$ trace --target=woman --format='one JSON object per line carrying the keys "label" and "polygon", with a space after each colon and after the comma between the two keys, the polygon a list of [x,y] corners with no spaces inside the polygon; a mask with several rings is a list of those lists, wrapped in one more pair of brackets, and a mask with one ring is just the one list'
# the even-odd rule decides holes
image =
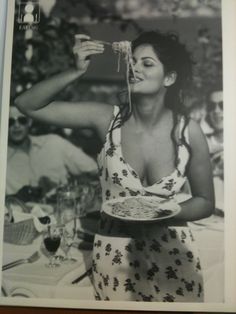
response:
{"label": "woman", "polygon": [[92,41],[87,35],[76,36],[79,40],[74,48],[77,59],[77,69],[70,70],[38,84],[16,99],[16,104],[21,111],[35,119],[65,127],[88,127],[94,129],[99,135],[104,145],[98,157],[104,201],[120,197],[141,195],[150,196],[160,195],[167,200],[174,197],[181,189],[187,178],[191,186],[192,198],[181,203],[181,212],[166,223],[138,224],[124,222],[101,215],[100,229],[94,240],[93,267],[93,280],[97,299],[108,300],[117,300],[199,302],[203,301],[203,293],[201,267],[198,257],[192,248],[194,239],[185,223],[210,216],[214,207],[214,198],[210,160],[205,138],[197,124],[183,116],[183,92],[190,79],[191,73],[191,60],[183,45],[179,43],[176,36],[154,32],[147,32],[142,34],[132,43],[134,76],[130,75],[130,85],[132,96],[132,112],[129,111],[129,106],[113,107],[107,104],[95,103],[72,103],[53,101],[55,95],[85,73],[90,63],[90,56],[103,53],[104,47],[101,43]]}

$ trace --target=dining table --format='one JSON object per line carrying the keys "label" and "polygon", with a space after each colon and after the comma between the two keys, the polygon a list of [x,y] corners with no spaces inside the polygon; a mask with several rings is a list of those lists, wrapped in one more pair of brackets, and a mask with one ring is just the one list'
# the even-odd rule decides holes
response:
{"label": "dining table", "polygon": [[192,231],[198,250],[202,268],[204,289],[204,302],[209,303],[221,303],[225,302],[225,252],[225,221],[224,217],[219,215],[214,214],[210,216],[210,217],[189,223],[187,224]]}
{"label": "dining table", "polygon": [[[84,217],[76,219],[77,235],[78,235],[70,248],[69,255],[74,258],[72,263],[66,261],[62,259],[64,253],[60,247],[56,253],[56,257],[58,257],[59,267],[47,267],[49,260],[43,244],[43,237],[41,232],[31,243],[26,245],[20,245],[4,242],[3,245],[3,258],[2,262],[3,268],[11,263],[20,259],[27,259],[37,252],[37,258],[31,262],[26,262],[16,266],[2,271],[2,296],[9,297],[44,298],[57,298],[83,300],[94,300],[94,294],[90,276],[92,264],[92,249],[93,237],[97,227],[97,217]],[[67,223],[67,228],[72,228],[75,222],[73,221]]]}
{"label": "dining table", "polygon": [[[31,244],[25,245],[19,245],[3,242],[3,257],[2,264],[3,266],[20,259],[28,259],[34,252],[39,252],[39,258],[31,263],[27,263],[2,271],[2,295],[8,297],[47,298],[57,298],[81,300],[95,300],[93,288],[91,280],[92,254],[93,238],[98,228],[99,212],[95,212],[83,217],[76,218],[77,235],[76,240],[71,247],[69,253],[76,261],[73,263],[64,263],[62,260],[59,267],[51,268],[47,267],[48,260],[48,256],[44,254],[42,233],[40,233]],[[201,261],[204,282],[205,302],[224,302],[224,284],[225,264],[224,255],[225,249],[224,232],[225,226],[224,221],[224,217],[216,215],[197,221],[188,224],[192,231],[198,248]],[[71,230],[74,225],[74,219],[66,224]],[[56,253],[58,256],[63,255],[60,247]]]}

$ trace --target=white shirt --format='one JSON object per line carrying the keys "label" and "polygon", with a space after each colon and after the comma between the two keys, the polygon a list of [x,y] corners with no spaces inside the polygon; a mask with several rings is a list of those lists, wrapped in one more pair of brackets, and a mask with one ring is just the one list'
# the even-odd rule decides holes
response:
{"label": "white shirt", "polygon": [[38,182],[41,177],[48,177],[52,181],[56,183],[67,183],[68,174],[78,175],[84,172],[90,172],[97,173],[97,164],[92,158],[84,153],[83,150],[75,146],[68,141],[59,136],[54,134],[49,135],[37,136],[30,136],[30,148],[27,152],[21,148],[8,147],[7,164],[6,194],[14,194],[25,185],[37,186]]}

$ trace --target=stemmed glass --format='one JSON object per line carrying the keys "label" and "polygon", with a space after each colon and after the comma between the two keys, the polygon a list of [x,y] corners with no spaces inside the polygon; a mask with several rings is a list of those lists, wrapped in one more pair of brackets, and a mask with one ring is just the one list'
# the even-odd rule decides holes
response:
{"label": "stemmed glass", "polygon": [[62,235],[61,246],[60,246],[62,250],[65,254],[65,256],[62,261],[64,263],[73,263],[77,261],[77,260],[69,255],[69,252],[72,245],[74,241],[75,234],[74,229],[71,231],[67,230],[69,229],[65,227],[67,226],[64,226]]}
{"label": "stemmed glass", "polygon": [[79,205],[77,209],[78,215],[79,217],[83,217],[86,216],[86,212],[88,197],[90,190],[88,185],[85,185],[80,189],[79,194]]}
{"label": "stemmed glass", "polygon": [[57,196],[57,202],[58,220],[58,224],[60,224],[63,226],[68,222],[72,220],[74,220],[74,229],[73,231],[75,234],[76,230],[76,202],[75,191],[69,186],[65,186],[58,191]]}
{"label": "stemmed glass", "polygon": [[[72,263],[76,261],[74,258],[67,256],[69,255],[69,251],[71,247],[75,237],[76,233],[76,199],[74,190],[70,187],[66,186],[58,192],[58,199],[57,203],[58,211],[58,222],[61,228],[61,237],[62,235],[61,244],[61,248],[64,253],[65,253],[65,256],[61,262]],[[72,222],[73,220],[73,226],[67,225],[67,223]],[[71,229],[68,228],[71,227]]]}
{"label": "stemmed glass", "polygon": [[60,230],[55,226],[48,226],[47,232],[44,234],[43,241],[45,247],[49,255],[49,262],[46,266],[51,268],[60,266],[60,264],[56,263],[55,259],[55,255],[60,245],[61,241],[61,237]]}

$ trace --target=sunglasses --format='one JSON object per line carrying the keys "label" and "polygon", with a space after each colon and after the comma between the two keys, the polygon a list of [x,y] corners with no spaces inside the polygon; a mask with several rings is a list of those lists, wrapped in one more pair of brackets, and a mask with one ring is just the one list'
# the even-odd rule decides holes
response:
{"label": "sunglasses", "polygon": [[214,109],[218,106],[222,111],[223,109],[223,102],[222,101],[220,102],[210,102],[210,103],[207,108],[209,110],[207,111],[211,111],[216,110]]}
{"label": "sunglasses", "polygon": [[11,118],[13,117],[9,118],[9,127],[10,127],[16,124],[16,120],[20,125],[22,125],[26,126],[28,123],[28,119],[27,117],[19,116],[21,117]]}

